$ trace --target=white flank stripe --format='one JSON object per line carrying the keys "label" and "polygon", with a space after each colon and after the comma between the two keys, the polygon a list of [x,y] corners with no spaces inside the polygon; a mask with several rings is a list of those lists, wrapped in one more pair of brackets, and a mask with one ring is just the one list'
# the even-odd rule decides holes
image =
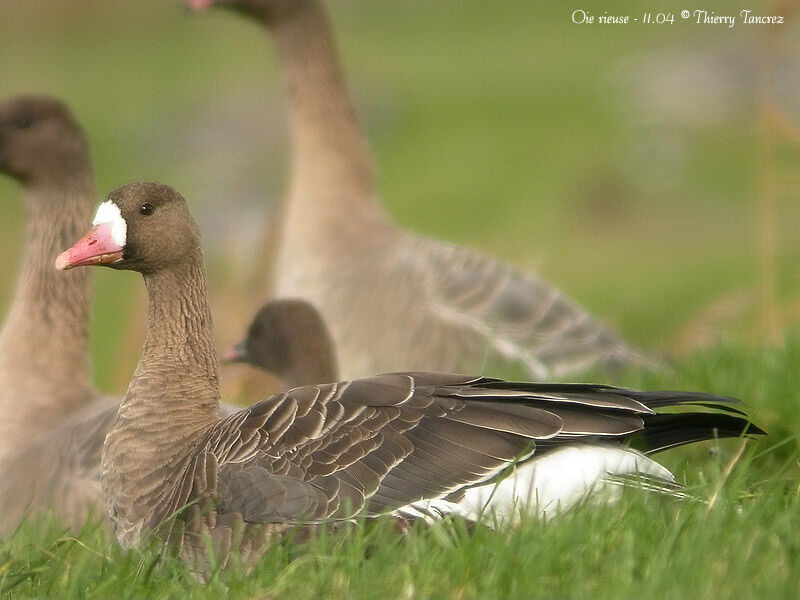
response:
{"label": "white flank stripe", "polygon": [[397,511],[402,515],[433,520],[445,514],[453,514],[475,520],[481,518],[486,522],[500,526],[514,524],[522,513],[536,516],[551,517],[572,507],[589,494],[596,493],[600,501],[614,501],[620,494],[620,486],[608,481],[608,477],[639,474],[673,483],[675,478],[669,470],[637,451],[609,446],[586,445],[568,447],[550,452],[544,456],[526,463],[498,483],[484,485],[468,489],[463,500],[457,503],[438,500],[416,502]]}
{"label": "white flank stripe", "polygon": [[606,486],[607,477],[639,474],[674,482],[673,474],[666,468],[640,453],[633,450],[607,446],[587,445],[566,447],[524,464],[498,484],[481,486],[468,490],[464,499],[460,504],[467,512],[486,515],[499,523],[514,521],[521,512],[549,516],[569,509],[591,492],[603,492],[601,499],[613,500],[620,492],[619,486]]}

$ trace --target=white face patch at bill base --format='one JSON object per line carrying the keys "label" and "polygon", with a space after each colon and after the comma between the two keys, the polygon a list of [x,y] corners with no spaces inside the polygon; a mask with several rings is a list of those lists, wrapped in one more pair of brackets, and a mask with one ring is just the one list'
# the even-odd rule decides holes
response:
{"label": "white face patch at bill base", "polygon": [[125,220],[122,216],[119,208],[112,200],[107,200],[100,204],[93,220],[92,225],[98,225],[107,223],[111,223],[111,232],[112,240],[121,248],[125,247],[127,231],[127,224]]}

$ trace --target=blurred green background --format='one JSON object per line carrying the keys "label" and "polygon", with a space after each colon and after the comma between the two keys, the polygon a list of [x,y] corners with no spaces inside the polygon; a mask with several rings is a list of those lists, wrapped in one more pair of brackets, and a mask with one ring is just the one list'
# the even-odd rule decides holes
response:
{"label": "blurred green background", "polygon": [[[375,155],[382,201],[398,222],[419,232],[476,247],[543,274],[637,345],[675,356],[723,338],[758,344],[770,342],[764,316],[770,308],[779,333],[800,320],[800,186],[772,195],[775,256],[764,262],[764,186],[772,172],[800,178],[800,56],[797,21],[774,31],[781,56],[766,59],[767,25],[701,25],[681,20],[678,2],[582,2],[578,4],[473,0],[337,0],[328,2],[349,84]],[[67,101],[85,127],[92,147],[100,195],[131,180],[161,180],[178,188],[190,202],[204,234],[220,348],[236,340],[248,322],[256,299],[234,300],[253,271],[268,268],[257,261],[259,246],[284,190],[288,165],[285,97],[270,41],[261,28],[226,11],[189,14],[179,0],[3,0],[0,4],[0,88],[3,94],[46,91]],[[97,270],[93,334],[95,381],[107,392],[122,392],[136,362],[144,330],[144,296],[139,277]],[[4,177],[0,181],[1,308],[9,306],[23,239],[19,185]],[[576,25],[569,18],[576,7],[597,15],[673,12],[675,24]],[[780,14],[780,5],[766,1],[748,3],[755,14]],[[764,299],[761,282],[774,278],[775,299]],[[774,157],[763,159],[769,131],[774,132]],[[774,81],[765,84],[767,69],[773,69]]]}

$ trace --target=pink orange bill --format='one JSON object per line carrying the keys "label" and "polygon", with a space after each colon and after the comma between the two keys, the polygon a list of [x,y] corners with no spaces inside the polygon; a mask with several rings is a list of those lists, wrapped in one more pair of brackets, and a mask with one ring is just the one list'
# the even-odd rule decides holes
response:
{"label": "pink orange bill", "polygon": [[222,359],[223,362],[247,362],[247,352],[245,346],[244,340],[235,346],[229,349],[223,354]]}
{"label": "pink orange bill", "polygon": [[197,10],[204,10],[214,4],[216,0],[187,0],[187,5],[190,9]]}
{"label": "pink orange bill", "polygon": [[110,223],[101,223],[93,227],[85,236],[69,249],[63,252],[56,258],[55,267],[59,270],[65,270],[80,266],[111,264],[122,260],[123,248],[113,241]]}

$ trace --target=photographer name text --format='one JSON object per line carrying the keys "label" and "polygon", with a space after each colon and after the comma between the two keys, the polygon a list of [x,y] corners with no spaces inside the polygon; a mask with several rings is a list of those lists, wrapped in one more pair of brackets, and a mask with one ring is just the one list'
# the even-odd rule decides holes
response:
{"label": "photographer name text", "polygon": [[670,12],[645,12],[635,16],[627,15],[615,15],[604,12],[600,14],[595,14],[583,9],[577,9],[572,12],[571,17],[572,22],[576,24],[628,24],[632,23],[655,24],[672,24],[682,21],[702,25],[723,25],[731,28],[740,23],[747,25],[759,24],[764,25],[783,24],[785,18],[781,15],[766,15],[754,14],[752,10],[745,9],[733,14],[718,14],[713,11],[703,9],[683,10],[677,15]]}

